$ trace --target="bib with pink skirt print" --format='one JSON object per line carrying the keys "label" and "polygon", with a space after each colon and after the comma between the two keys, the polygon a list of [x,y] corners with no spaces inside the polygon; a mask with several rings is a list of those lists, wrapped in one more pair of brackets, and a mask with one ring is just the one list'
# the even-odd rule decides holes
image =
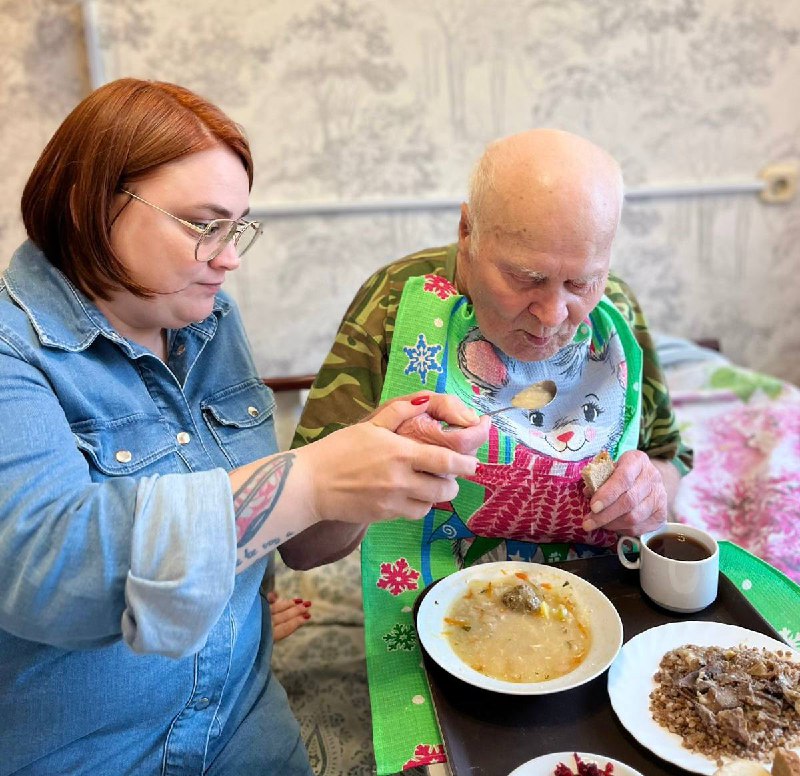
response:
{"label": "bib with pink skirt print", "polygon": [[623,316],[605,297],[578,328],[572,342],[548,360],[533,362],[512,360],[484,338],[476,323],[472,305],[444,278],[429,275],[407,281],[398,311],[382,400],[424,388],[455,395],[481,414],[510,405],[516,393],[541,380],[551,380],[558,386],[555,400],[540,410],[511,409],[493,417],[490,441],[477,453],[481,463],[470,481],[460,480],[460,494],[447,506],[454,514],[441,538],[449,538],[462,565],[476,561],[479,547],[482,561],[531,556],[520,552],[519,543],[613,546],[618,536],[609,530],[584,531],[581,524],[590,510],[580,471],[600,450],[607,450],[615,460],[624,450],[636,448],[640,418],[641,350]]}

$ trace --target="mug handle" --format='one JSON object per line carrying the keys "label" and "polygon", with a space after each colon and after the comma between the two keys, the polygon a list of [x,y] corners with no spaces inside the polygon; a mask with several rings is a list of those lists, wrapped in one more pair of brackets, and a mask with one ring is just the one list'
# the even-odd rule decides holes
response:
{"label": "mug handle", "polygon": [[639,548],[639,538],[632,536],[621,536],[617,543],[617,552],[619,560],[626,568],[633,569],[639,569],[640,565],[641,555],[634,561],[629,560],[624,554],[626,545],[628,545],[630,549]]}

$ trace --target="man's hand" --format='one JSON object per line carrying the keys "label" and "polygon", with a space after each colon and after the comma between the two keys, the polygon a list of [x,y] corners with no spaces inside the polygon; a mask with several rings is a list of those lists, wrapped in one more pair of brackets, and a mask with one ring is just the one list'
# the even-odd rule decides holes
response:
{"label": "man's hand", "polygon": [[590,502],[592,513],[584,520],[583,528],[587,531],[603,528],[622,534],[641,535],[658,527],[667,520],[669,506],[676,490],[679,478],[677,470],[670,462],[650,458],[642,451],[636,450],[624,453],[618,460],[613,474],[593,495]]}
{"label": "man's hand", "polygon": [[[481,446],[487,441],[491,425],[491,419],[487,416],[480,416],[455,396],[428,392],[422,392],[403,399],[420,402],[425,408],[425,412],[406,420],[396,429],[396,433],[424,443],[444,447],[468,455],[474,455]],[[448,423],[446,427],[442,426],[442,422]]]}

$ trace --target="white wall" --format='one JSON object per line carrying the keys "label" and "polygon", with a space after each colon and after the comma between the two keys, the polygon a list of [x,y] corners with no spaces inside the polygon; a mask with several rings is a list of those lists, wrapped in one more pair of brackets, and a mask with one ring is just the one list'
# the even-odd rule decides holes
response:
{"label": "white wall", "polygon": [[[248,129],[257,161],[253,204],[398,198],[462,198],[470,167],[488,140],[530,126],[556,126],[587,135],[618,156],[629,186],[692,180],[750,179],[768,162],[800,159],[800,4],[776,0],[402,0],[243,0],[228,9],[210,0],[123,3],[97,0],[106,77],[129,75],[181,82],[218,102]],[[720,338],[726,352],[744,364],[800,383],[800,329],[794,324],[800,293],[800,202],[770,207],[746,195],[635,201],[627,204],[612,266],[634,286],[653,325],[676,335]],[[269,219],[266,235],[228,284],[242,307],[260,370],[273,375],[316,371],[352,293],[371,270],[410,251],[454,239],[456,211],[423,211]],[[70,2],[0,0],[0,15],[7,41],[0,55],[0,161],[4,169],[0,210],[0,268],[24,235],[17,214],[19,194],[39,151],[62,117],[89,88],[79,7]]]}

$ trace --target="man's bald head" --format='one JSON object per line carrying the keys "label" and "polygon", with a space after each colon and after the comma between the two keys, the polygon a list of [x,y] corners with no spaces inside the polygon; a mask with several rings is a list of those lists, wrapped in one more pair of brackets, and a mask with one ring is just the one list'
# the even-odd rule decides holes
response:
{"label": "man's bald head", "polygon": [[535,129],[502,138],[490,144],[476,166],[470,183],[469,216],[472,239],[472,254],[476,249],[476,232],[497,229],[524,239],[531,230],[554,229],[590,230],[601,241],[613,239],[619,221],[623,197],[623,183],[619,165],[607,152],[584,138],[567,132],[551,129]]}
{"label": "man's bald head", "polygon": [[623,197],[622,177],[618,165],[610,155],[586,139],[562,131],[537,129],[507,137],[491,144],[477,166],[472,180],[469,205],[463,204],[459,228],[456,280],[459,291],[471,299],[478,325],[485,338],[513,359],[528,361],[547,360],[572,341],[578,326],[596,306],[604,291],[610,263],[612,245],[619,222]]}

